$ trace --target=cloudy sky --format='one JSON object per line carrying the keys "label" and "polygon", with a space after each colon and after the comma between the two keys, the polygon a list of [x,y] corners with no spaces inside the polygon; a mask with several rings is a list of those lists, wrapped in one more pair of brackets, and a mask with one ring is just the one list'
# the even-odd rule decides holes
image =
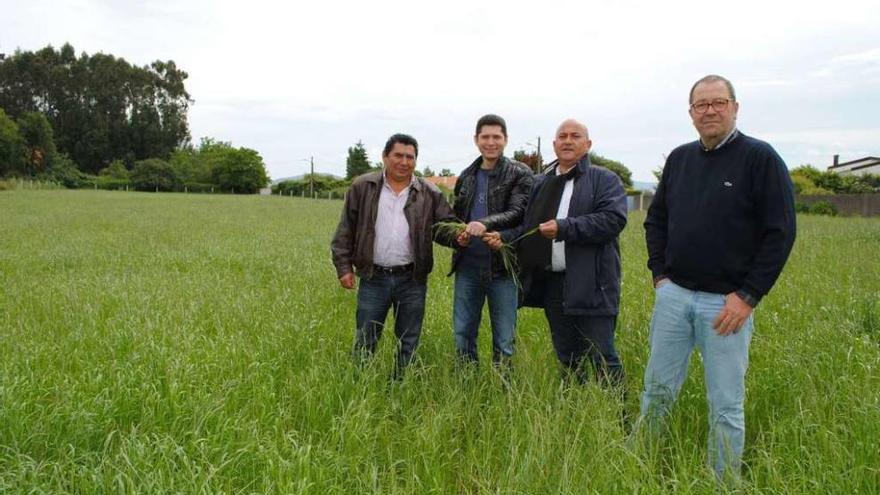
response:
{"label": "cloudy sky", "polygon": [[488,112],[505,116],[509,129],[508,155],[517,149],[534,149],[540,136],[543,156],[552,157],[552,137],[558,123],[569,116],[580,119],[589,126],[595,152],[626,164],[636,180],[649,180],[671,148],[696,136],[687,114],[687,92],[695,79],[714,72],[732,79],[740,100],[739,129],[771,143],[792,168],[804,163],[827,167],[836,153],[842,162],[880,153],[880,1],[839,0],[808,7],[804,1],[664,2],[635,0],[461,1],[246,1],[0,0],[0,53],[72,44],[77,52],[114,54],[138,65],[171,59],[190,75],[186,86],[195,101],[189,115],[193,140],[208,136],[259,150],[273,179],[307,172],[309,156],[314,156],[317,171],[344,175],[346,150],[360,139],[375,162],[387,137],[397,131],[412,133],[420,142],[419,168],[461,170],[477,155],[472,140],[476,118]]}

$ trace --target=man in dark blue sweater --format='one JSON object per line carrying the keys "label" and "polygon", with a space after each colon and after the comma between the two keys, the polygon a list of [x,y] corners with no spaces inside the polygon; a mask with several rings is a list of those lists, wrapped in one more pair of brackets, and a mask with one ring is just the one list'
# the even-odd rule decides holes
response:
{"label": "man in dark blue sweater", "polygon": [[709,462],[718,476],[739,476],[745,433],[744,409],[745,381],[749,345],[753,329],[753,309],[770,290],[780,274],[792,248],[795,236],[793,190],[785,163],[769,144],[745,135],[735,128],[739,105],[731,82],[721,76],[711,75],[698,80],[691,89],[689,113],[701,139],[675,148],[669,156],[644,224],[649,257],[648,266],[653,275],[656,299],[651,325],[651,353],[646,369],[641,408],[642,420],[656,427],[675,399],[686,376],[689,358],[695,345],[703,358],[709,407]]}

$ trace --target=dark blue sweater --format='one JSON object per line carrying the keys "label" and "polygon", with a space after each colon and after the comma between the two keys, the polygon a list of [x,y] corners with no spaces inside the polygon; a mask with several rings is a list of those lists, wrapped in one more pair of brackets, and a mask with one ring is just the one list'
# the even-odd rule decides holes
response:
{"label": "dark blue sweater", "polygon": [[646,237],[649,256],[648,265],[654,277],[667,276],[677,284],[690,289],[723,294],[741,290],[758,300],[768,293],[779,276],[795,240],[795,217],[792,185],[784,162],[769,144],[741,133],[732,140],[717,150],[705,151],[698,141],[679,146],[668,156],[661,179],[645,220]]}

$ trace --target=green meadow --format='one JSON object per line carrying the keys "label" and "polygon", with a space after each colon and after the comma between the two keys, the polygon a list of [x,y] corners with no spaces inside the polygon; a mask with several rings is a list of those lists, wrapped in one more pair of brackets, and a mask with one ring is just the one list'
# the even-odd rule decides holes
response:
{"label": "green meadow", "polygon": [[[624,268],[622,305],[617,341],[628,375],[625,401],[592,384],[578,385],[561,380],[542,312],[521,310],[514,370],[508,380],[487,363],[465,370],[455,368],[451,324],[452,285],[448,249],[437,246],[419,358],[402,382],[389,382],[394,352],[393,332],[384,336],[377,357],[363,370],[350,360],[356,294],[339,288],[330,260],[329,245],[342,202],[274,197],[74,191],[4,191],[0,193],[0,493],[240,493],[389,494],[724,493],[705,464],[708,426],[701,363],[696,357],[665,436],[655,446],[629,441],[620,421],[620,408],[637,413],[653,297],[639,212],[632,214],[621,240]],[[880,219],[801,216],[794,254],[772,293],[758,306],[747,385],[747,438],[743,493],[880,494]],[[491,356],[488,321],[484,319],[480,355]]]}

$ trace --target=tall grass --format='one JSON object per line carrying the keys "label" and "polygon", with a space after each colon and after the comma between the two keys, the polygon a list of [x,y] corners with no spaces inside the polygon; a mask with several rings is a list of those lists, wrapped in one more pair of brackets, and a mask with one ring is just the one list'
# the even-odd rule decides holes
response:
{"label": "tall grass", "polygon": [[[705,465],[707,425],[702,370],[696,358],[671,420],[670,432],[656,451],[630,447],[619,421],[619,400],[593,384],[580,386],[561,381],[541,311],[521,310],[514,370],[510,385],[487,363],[476,369],[456,370],[451,330],[452,283],[448,277],[449,250],[437,246],[419,359],[402,382],[388,382],[393,362],[393,338],[384,337],[378,355],[366,369],[356,369],[349,357],[353,336],[355,293],[340,289],[329,259],[329,243],[342,204],[288,198],[75,191],[14,191],[0,195],[0,464],[0,493],[712,493],[718,489]],[[797,245],[781,280],[758,309],[748,379],[745,490],[757,493],[879,493],[880,485],[880,301],[880,220],[801,217]],[[622,309],[618,325],[618,345],[628,373],[626,408],[635,412],[647,353],[647,327],[653,300],[639,214],[633,214],[621,240],[624,265]],[[489,338],[480,338],[481,355],[490,356]]]}

